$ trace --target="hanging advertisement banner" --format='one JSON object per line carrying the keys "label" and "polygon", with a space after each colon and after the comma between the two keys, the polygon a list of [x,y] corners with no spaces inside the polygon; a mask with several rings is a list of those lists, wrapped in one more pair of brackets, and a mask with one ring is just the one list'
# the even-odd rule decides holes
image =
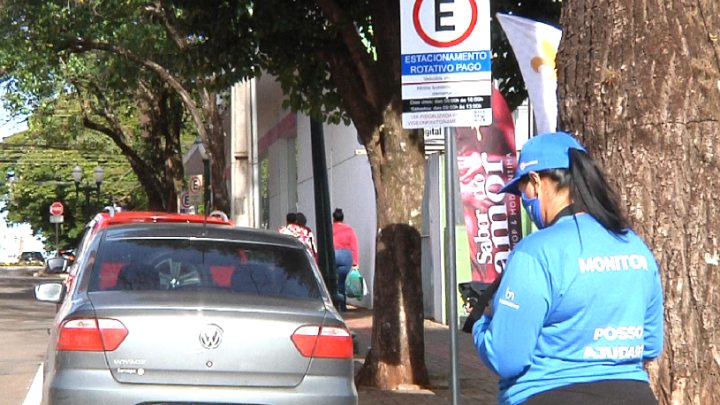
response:
{"label": "hanging advertisement banner", "polygon": [[502,27],[511,45],[521,71],[534,111],[538,133],[555,132],[557,125],[558,108],[557,103],[557,73],[555,61],[562,35],[562,31],[552,26],[540,22],[511,15],[497,13],[496,16]]}
{"label": "hanging advertisement banner", "polygon": [[504,270],[510,251],[522,239],[521,205],[519,197],[511,194],[498,194],[499,189],[513,178],[517,169],[517,160],[515,140],[514,120],[504,99],[500,92],[494,88],[492,98],[493,122],[491,126],[471,128],[456,128],[456,132],[460,189],[463,205],[470,259],[470,274],[458,274],[458,282],[472,281],[490,283]]}

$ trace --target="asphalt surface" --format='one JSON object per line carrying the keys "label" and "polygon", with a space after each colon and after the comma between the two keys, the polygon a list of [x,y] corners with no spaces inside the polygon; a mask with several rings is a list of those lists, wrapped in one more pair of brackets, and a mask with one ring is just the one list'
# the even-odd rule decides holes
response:
{"label": "asphalt surface", "polygon": [[35,302],[33,288],[41,279],[24,276],[33,272],[28,269],[16,269],[12,270],[0,269],[0,343],[0,404],[7,405],[22,405],[40,365],[44,359],[48,341],[48,335],[47,330],[52,324],[55,312],[55,305]]}

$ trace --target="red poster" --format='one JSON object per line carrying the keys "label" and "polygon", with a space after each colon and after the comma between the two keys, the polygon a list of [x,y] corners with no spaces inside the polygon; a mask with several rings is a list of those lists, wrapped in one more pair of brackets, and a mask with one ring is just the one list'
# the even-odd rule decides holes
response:
{"label": "red poster", "polygon": [[461,194],[464,208],[464,216],[469,240],[473,281],[491,282],[503,271],[510,252],[522,237],[520,200],[518,196],[497,193],[515,175],[517,163],[514,128],[514,120],[502,95],[498,90],[494,88],[492,97],[493,123],[490,127],[456,129]]}

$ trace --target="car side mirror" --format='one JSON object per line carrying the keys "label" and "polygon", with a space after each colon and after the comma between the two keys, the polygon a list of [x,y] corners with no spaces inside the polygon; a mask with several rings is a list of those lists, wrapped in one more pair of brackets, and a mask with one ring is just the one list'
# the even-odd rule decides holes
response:
{"label": "car side mirror", "polygon": [[48,259],[47,264],[47,272],[51,274],[56,274],[63,273],[66,269],[68,264],[68,260],[62,257],[57,257],[55,258]]}
{"label": "car side mirror", "polygon": [[59,304],[63,301],[66,292],[65,287],[63,283],[43,283],[35,286],[35,296],[38,301]]}
{"label": "car side mirror", "polygon": [[62,255],[62,257],[68,261],[68,265],[69,265],[73,264],[75,260],[75,256],[74,254],[67,253]]}

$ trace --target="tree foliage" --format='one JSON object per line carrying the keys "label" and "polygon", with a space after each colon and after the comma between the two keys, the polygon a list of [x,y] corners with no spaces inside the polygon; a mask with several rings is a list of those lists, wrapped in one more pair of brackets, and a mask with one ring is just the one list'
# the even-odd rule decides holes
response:
{"label": "tree foliage", "polygon": [[[225,84],[259,73],[254,69],[247,70],[247,66],[258,67],[277,77],[287,98],[284,106],[335,123],[348,120],[346,101],[338,91],[338,86],[333,80],[328,58],[351,57],[348,67],[353,70],[377,63],[378,39],[371,16],[372,1],[333,0],[309,0],[288,2],[280,0],[270,0],[261,2],[216,0],[201,2],[186,0],[169,0],[171,4],[182,10],[178,23],[184,31],[205,39],[193,43],[190,48],[194,54],[204,55],[205,64],[197,67],[213,73],[224,72]],[[515,56],[497,19],[493,18],[491,25],[493,56],[493,77],[499,80],[499,87],[512,111],[528,97]],[[558,26],[562,4],[559,0],[518,1],[514,0],[491,0],[491,14],[507,13]],[[343,39],[357,34],[354,44],[357,55],[347,55]],[[253,44],[254,48],[237,44],[244,41]],[[341,13],[343,21],[335,20]],[[249,18],[247,9],[252,11]]]}
{"label": "tree foliage", "polygon": [[[145,2],[118,1],[81,3],[62,1],[53,2],[17,0],[5,2],[0,14],[0,29],[3,35],[0,45],[4,69],[12,78],[12,86],[4,101],[15,112],[43,110],[58,94],[71,90],[80,101],[83,126],[107,135],[128,159],[148,195],[151,208],[158,210],[175,210],[176,195],[183,189],[184,177],[182,163],[181,132],[187,132],[187,117],[181,103],[192,97],[189,93],[181,94],[161,75],[177,69],[181,75],[190,64],[175,52],[173,41],[166,35],[166,28],[155,21]],[[119,125],[121,116],[132,111],[141,117],[140,125],[133,127]],[[205,129],[202,117],[192,116],[196,126]],[[217,107],[216,97],[207,96],[210,107]],[[220,129],[217,133],[222,136],[221,125],[213,122],[209,126]],[[218,188],[225,188],[224,182],[218,182]],[[149,69],[148,64],[160,68],[155,70]],[[191,79],[184,86],[194,86]],[[208,120],[219,119],[219,114]]]}
{"label": "tree foliage", "polygon": [[64,221],[61,227],[61,248],[70,248],[75,246],[82,232],[86,215],[85,196],[82,191],[77,197],[71,171],[75,165],[82,166],[84,173],[83,185],[94,187],[93,170],[98,165],[104,168],[105,174],[99,199],[95,191],[91,192],[91,205],[87,214],[92,216],[102,207],[114,201],[120,205],[138,208],[147,208],[146,197],[129,165],[109,139],[84,128],[80,122],[72,119],[58,120],[56,116],[77,117],[79,110],[78,103],[69,97],[62,97],[55,103],[53,115],[49,116],[36,113],[31,117],[28,130],[6,139],[0,151],[0,171],[5,181],[0,189],[4,199],[9,221],[15,223],[30,223],[34,233],[47,236],[46,246],[49,250],[54,248],[55,225],[49,222],[49,206],[57,200],[65,204]]}

